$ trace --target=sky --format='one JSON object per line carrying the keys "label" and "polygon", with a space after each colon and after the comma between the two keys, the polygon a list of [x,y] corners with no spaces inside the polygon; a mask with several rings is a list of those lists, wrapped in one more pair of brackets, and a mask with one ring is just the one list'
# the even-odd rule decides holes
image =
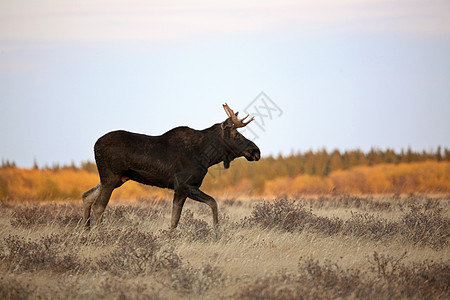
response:
{"label": "sky", "polygon": [[440,146],[450,148],[450,0],[326,0],[304,1],[278,0],[246,1],[166,0],[162,1],[98,0],[58,1],[0,0],[0,159],[14,161],[20,167],[31,167],[36,160],[39,165],[66,164],[94,159],[93,146],[97,138],[110,131],[121,129],[157,136],[174,127],[185,125],[195,129],[203,129],[227,119],[221,104],[227,102],[232,109],[255,116],[255,121],[241,132],[259,146],[263,156],[293,153],[319,149],[340,150],[381,148],[431,150]]}

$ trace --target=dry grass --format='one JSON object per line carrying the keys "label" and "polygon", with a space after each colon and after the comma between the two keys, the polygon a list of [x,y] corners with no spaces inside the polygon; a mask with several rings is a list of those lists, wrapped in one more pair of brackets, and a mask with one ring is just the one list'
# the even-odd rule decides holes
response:
{"label": "dry grass", "polygon": [[30,203],[25,205],[2,203],[0,209],[0,299],[64,298],[77,299],[199,299],[303,299],[363,298],[368,299],[448,299],[450,282],[449,242],[450,232],[450,197],[433,198],[411,196],[403,198],[397,196],[380,198],[341,196],[315,199],[259,201],[241,201],[230,199],[220,201],[220,228],[211,228],[211,213],[207,206],[191,201],[187,201],[178,230],[170,230],[170,202],[141,199],[135,203],[113,204],[107,208],[103,226],[86,232],[81,225],[81,203],[53,204]]}

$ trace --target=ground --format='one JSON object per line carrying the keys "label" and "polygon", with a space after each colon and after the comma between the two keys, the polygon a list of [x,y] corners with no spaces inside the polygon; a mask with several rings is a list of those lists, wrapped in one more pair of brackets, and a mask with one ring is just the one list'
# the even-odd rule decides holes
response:
{"label": "ground", "polygon": [[81,202],[59,203],[32,203],[20,204],[3,202],[0,209],[0,299],[66,298],[71,299],[199,299],[302,299],[334,299],[338,298],[389,299],[404,298],[448,299],[450,295],[450,259],[449,248],[450,226],[450,197],[434,197],[416,196],[369,197],[341,196],[313,198],[241,201],[230,199],[219,200],[220,226],[215,229],[211,227],[212,218],[209,206],[188,200],[183,211],[179,227],[170,231],[171,202],[143,199],[132,203],[113,201],[106,210],[103,225],[86,232],[81,223],[82,209]]}

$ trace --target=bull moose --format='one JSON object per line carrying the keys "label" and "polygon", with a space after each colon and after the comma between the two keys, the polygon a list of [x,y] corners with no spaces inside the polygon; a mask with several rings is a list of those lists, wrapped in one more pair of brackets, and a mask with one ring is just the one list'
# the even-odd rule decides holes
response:
{"label": "bull moose", "polygon": [[195,130],[185,126],[174,128],[159,136],[151,136],[129,132],[121,130],[108,133],[97,140],[94,147],[95,159],[101,183],[82,194],[84,209],[84,225],[89,228],[91,215],[91,207],[97,224],[101,223],[103,213],[114,189],[119,187],[128,180],[132,180],[145,184],[174,190],[171,224],[171,228],[177,228],[183,206],[187,197],[206,204],[212,209],[214,227],[218,224],[218,213],[216,200],[199,189],[210,166],[222,162],[225,168],[229,168],[231,161],[238,157],[244,156],[248,161],[258,161],[260,157],[260,149],[253,143],[236,130],[247,125],[255,118],[244,121],[248,116],[240,119],[227,104],[223,104],[224,109],[228,116],[226,120],[203,130]]}

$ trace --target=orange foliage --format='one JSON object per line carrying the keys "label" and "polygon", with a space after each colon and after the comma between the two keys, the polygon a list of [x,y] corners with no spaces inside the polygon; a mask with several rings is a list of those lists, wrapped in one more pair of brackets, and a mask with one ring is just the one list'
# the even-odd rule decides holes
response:
{"label": "orange foliage", "polygon": [[[238,196],[298,196],[304,194],[328,194],[333,193],[356,194],[411,193],[450,193],[450,162],[427,161],[423,162],[392,164],[381,164],[373,166],[360,166],[345,170],[336,170],[325,177],[302,174],[292,177],[276,177],[268,181],[263,172],[254,178],[244,177],[236,181],[227,182],[219,176],[210,179],[210,184],[205,186],[205,191],[215,196],[231,197]],[[0,173],[0,199],[7,198],[15,200],[32,199],[44,200],[57,199],[81,199],[81,194],[97,184],[99,180],[98,175],[84,170],[63,169],[55,171],[45,170],[10,168],[1,168]],[[128,182],[122,187],[114,191],[112,199],[134,199],[141,197],[171,198],[173,191],[146,186],[133,182]]]}
{"label": "orange foliage", "polygon": [[332,188],[332,184],[328,177],[324,177],[314,176],[303,174],[305,175],[299,175],[293,178],[286,177],[282,177],[276,178],[272,180],[267,181],[265,185],[264,194],[272,196],[286,195],[287,196],[297,196],[301,194],[320,194],[327,193],[331,192]]}
{"label": "orange foliage", "polygon": [[38,199],[43,200],[59,198],[68,198],[77,196],[81,197],[81,193],[93,186],[98,182],[98,176],[92,173],[67,169],[57,171],[29,169],[8,168],[0,170],[0,178],[6,182],[8,191],[7,196],[13,199]]}
{"label": "orange foliage", "polygon": [[266,182],[264,193],[270,195],[277,195],[284,194],[289,196],[293,196],[301,194],[316,194],[339,193],[362,194],[405,193],[450,193],[450,162],[442,162],[428,161],[424,162],[395,164],[383,164],[372,166],[360,166],[347,170],[340,170],[332,172],[329,176],[324,177],[305,175],[299,175],[293,178],[276,178]]}
{"label": "orange foliage", "polygon": [[[99,178],[97,174],[83,170],[63,169],[55,171],[49,170],[23,169],[15,168],[5,168],[0,170],[0,181],[6,182],[3,193],[0,190],[0,199],[2,194],[11,199],[29,200],[32,199],[42,200],[65,199],[81,199],[81,194],[94,186],[99,182]],[[112,196],[113,199],[135,199],[138,197],[148,197],[153,196],[166,198],[168,191],[142,185],[134,182],[124,184],[122,188],[115,190]]]}

